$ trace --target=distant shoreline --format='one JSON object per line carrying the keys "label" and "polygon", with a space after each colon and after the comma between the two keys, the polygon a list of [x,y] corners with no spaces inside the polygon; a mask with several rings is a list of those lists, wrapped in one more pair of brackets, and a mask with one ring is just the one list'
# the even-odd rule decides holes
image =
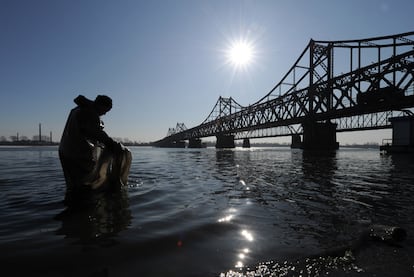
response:
{"label": "distant shoreline", "polygon": [[4,142],[0,142],[0,146],[56,146],[60,144],[56,142],[35,141],[19,141],[15,142],[3,141]]}
{"label": "distant shoreline", "polygon": [[[32,141],[21,141],[15,142],[5,141],[0,142],[0,146],[58,146],[60,142]],[[370,148],[379,149],[379,144],[343,144],[345,145],[340,144],[340,148]],[[287,144],[271,143],[252,143],[251,146],[254,147],[291,147]],[[123,143],[123,145],[127,146],[150,147],[154,145],[151,142],[149,143]],[[212,142],[207,142],[207,146],[213,146],[216,144]],[[241,146],[241,144],[237,144],[237,146]]]}
{"label": "distant shoreline", "polygon": [[[58,146],[59,144],[59,142],[33,141],[16,141],[12,142],[8,141],[2,141],[1,143],[0,141],[0,146]],[[128,146],[152,146],[152,144],[150,143],[123,143],[123,145]]]}

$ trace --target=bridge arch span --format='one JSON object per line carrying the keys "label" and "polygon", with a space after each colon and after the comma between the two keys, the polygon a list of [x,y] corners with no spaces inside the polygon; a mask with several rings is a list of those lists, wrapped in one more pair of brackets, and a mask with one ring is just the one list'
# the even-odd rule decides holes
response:
{"label": "bridge arch span", "polygon": [[[285,75],[273,88],[254,104],[244,107],[231,98],[219,97],[211,112],[200,125],[171,134],[154,143],[159,144],[168,142],[215,136],[232,136],[236,139],[254,138],[276,136],[303,136],[305,140],[310,137],[309,133],[325,125],[326,129],[322,134],[335,138],[336,132],[387,128],[391,127],[389,119],[403,114],[402,110],[414,108],[414,32],[362,39],[334,41],[311,40]],[[314,139],[305,143],[311,147],[320,139],[319,134]],[[332,147],[337,141],[331,141],[327,147]],[[336,126],[332,132],[332,126]]]}

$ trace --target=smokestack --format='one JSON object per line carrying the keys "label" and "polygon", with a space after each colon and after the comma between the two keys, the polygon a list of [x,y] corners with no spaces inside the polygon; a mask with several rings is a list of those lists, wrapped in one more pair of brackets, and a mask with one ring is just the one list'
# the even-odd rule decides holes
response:
{"label": "smokestack", "polygon": [[50,131],[50,143],[52,143],[52,131]]}
{"label": "smokestack", "polygon": [[39,123],[39,142],[41,142],[41,123]]}

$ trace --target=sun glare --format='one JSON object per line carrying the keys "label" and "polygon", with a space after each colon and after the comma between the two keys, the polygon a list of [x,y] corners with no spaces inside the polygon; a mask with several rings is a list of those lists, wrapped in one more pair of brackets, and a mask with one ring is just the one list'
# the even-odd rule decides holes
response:
{"label": "sun glare", "polygon": [[246,41],[240,40],[238,41],[234,41],[229,47],[227,51],[227,58],[229,63],[238,68],[247,66],[251,63],[253,62],[254,56],[254,48],[252,44]]}

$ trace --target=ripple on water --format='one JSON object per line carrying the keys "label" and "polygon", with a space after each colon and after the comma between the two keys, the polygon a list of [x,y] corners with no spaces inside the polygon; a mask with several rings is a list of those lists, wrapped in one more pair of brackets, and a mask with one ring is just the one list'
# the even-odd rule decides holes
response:
{"label": "ripple on water", "polygon": [[[248,276],[256,275],[295,276],[309,272],[313,277],[325,271],[335,274],[364,270],[372,275],[385,269],[411,266],[409,256],[414,253],[412,240],[401,248],[371,246],[363,252],[369,257],[344,252],[334,257],[314,255],[354,240],[362,228],[372,223],[400,225],[408,230],[414,229],[414,208],[412,204],[414,170],[412,162],[390,157],[382,157],[375,150],[340,150],[334,153],[314,155],[287,148],[268,148],[244,150],[131,148],[133,157],[128,186],[123,196],[100,199],[90,210],[57,220],[53,218],[64,210],[62,203],[65,187],[56,149],[0,150],[0,245],[10,250],[2,253],[12,262],[17,255],[23,260],[53,260],[56,268],[66,265],[69,257],[83,266],[84,272],[96,272],[102,264],[107,265],[111,273],[127,271],[141,276],[172,275],[201,275]],[[89,258],[99,258],[99,264],[85,264],[75,253],[87,253]],[[40,263],[32,262],[35,269],[50,270]],[[384,258],[377,257],[380,252]],[[20,251],[27,248],[31,251]]]}

